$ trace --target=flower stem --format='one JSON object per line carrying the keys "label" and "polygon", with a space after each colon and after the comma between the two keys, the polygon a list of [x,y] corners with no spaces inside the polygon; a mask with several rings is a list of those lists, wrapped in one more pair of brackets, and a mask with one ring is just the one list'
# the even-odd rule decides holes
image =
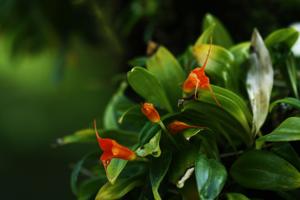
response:
{"label": "flower stem", "polygon": [[136,161],[145,162],[149,162],[149,159],[145,158],[146,157],[142,157],[136,156],[138,157],[134,160]]}
{"label": "flower stem", "polygon": [[166,134],[168,138],[174,145],[178,150],[179,148],[179,147],[176,141],[171,135],[167,129],[166,127],[160,119],[159,124],[162,129]]}

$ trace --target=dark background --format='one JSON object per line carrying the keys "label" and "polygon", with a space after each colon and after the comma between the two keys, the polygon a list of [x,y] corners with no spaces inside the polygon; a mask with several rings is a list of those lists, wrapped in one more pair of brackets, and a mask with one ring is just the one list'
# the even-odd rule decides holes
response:
{"label": "dark background", "polygon": [[75,145],[60,147],[55,147],[56,139],[80,129],[87,128],[94,117],[101,119],[104,108],[123,75],[130,68],[127,61],[137,56],[144,55],[147,41],[153,40],[164,45],[177,55],[184,51],[188,44],[192,44],[201,33],[201,24],[203,16],[208,12],[218,17],[226,26],[236,42],[249,40],[254,27],[258,28],[263,36],[277,28],[288,26],[292,23],[299,21],[300,1],[296,0],[246,0],[242,1],[230,0],[225,1],[217,0],[204,1],[188,0],[183,1],[159,0],[112,0],[108,1],[60,0],[0,0],[0,157],[1,199],[45,199],[75,199],[71,192],[69,185],[69,178],[72,165],[86,153],[91,147],[84,145]]}

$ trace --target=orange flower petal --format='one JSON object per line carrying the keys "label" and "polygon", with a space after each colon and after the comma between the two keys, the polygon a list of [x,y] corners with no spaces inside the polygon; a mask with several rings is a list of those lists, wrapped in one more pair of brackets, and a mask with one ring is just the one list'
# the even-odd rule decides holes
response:
{"label": "orange flower petal", "polygon": [[187,79],[185,81],[183,85],[183,90],[185,93],[189,93],[193,91],[194,91],[194,90],[199,82],[197,75],[198,74],[193,73],[193,70],[189,75]]}
{"label": "orange flower petal", "polygon": [[102,162],[105,169],[106,169],[110,162],[112,158],[117,158],[125,160],[133,160],[137,157],[136,156],[135,152],[134,152],[128,148],[116,142],[115,140],[107,138],[101,138],[98,133],[96,126],[96,122],[94,120],[94,126],[98,143],[100,148],[102,149],[103,153],[100,158],[100,159]]}

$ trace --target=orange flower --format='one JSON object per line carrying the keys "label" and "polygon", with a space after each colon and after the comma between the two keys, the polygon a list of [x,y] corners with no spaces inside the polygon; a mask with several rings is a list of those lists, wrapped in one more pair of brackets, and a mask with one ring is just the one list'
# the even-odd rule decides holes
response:
{"label": "orange flower", "polygon": [[175,134],[183,131],[190,128],[200,128],[200,126],[196,126],[187,124],[187,123],[176,120],[174,121],[168,125],[168,130],[173,134]]}
{"label": "orange flower", "polygon": [[121,145],[116,141],[112,139],[106,138],[102,138],[100,137],[96,127],[96,121],[94,121],[94,126],[97,139],[99,146],[102,149],[103,153],[100,158],[100,159],[102,162],[105,169],[107,169],[108,166],[110,162],[113,158],[117,158],[125,160],[132,160],[136,159],[136,155],[133,151],[126,147]]}
{"label": "orange flower", "polygon": [[153,104],[149,103],[143,103],[141,107],[141,110],[143,113],[151,122],[156,123],[160,122],[160,116],[156,109],[155,108]]}
{"label": "orange flower", "polygon": [[208,89],[210,92],[213,98],[218,105],[221,106],[219,102],[216,98],[211,87],[209,77],[205,75],[205,70],[208,60],[211,50],[211,45],[210,45],[206,59],[202,67],[198,67],[191,71],[184,83],[183,86],[183,91],[186,93],[190,93],[193,91],[195,91],[195,97],[199,88],[204,89]]}

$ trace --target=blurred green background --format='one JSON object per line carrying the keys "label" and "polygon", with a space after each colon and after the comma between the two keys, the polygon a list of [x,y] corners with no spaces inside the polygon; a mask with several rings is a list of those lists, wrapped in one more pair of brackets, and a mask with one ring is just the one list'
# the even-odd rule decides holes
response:
{"label": "blurred green background", "polygon": [[237,42],[249,39],[253,28],[257,27],[264,36],[276,28],[287,26],[299,20],[300,0],[253,0],[237,1],[233,0],[221,1],[216,0],[206,1],[187,0],[183,1],[159,0],[50,0],[0,0],[0,7],[0,133],[0,157],[1,199],[60,199],[65,200],[74,198],[69,187],[69,178],[72,164],[88,151],[89,146],[81,145],[59,147],[55,145],[56,139],[80,129],[87,128],[94,117],[101,119],[104,109],[120,80],[124,78],[124,74],[130,67],[128,60],[145,54],[147,41],[152,40],[165,45],[177,55],[184,51],[188,44],[193,43],[201,32],[201,22],[204,15],[209,12],[221,19]]}

